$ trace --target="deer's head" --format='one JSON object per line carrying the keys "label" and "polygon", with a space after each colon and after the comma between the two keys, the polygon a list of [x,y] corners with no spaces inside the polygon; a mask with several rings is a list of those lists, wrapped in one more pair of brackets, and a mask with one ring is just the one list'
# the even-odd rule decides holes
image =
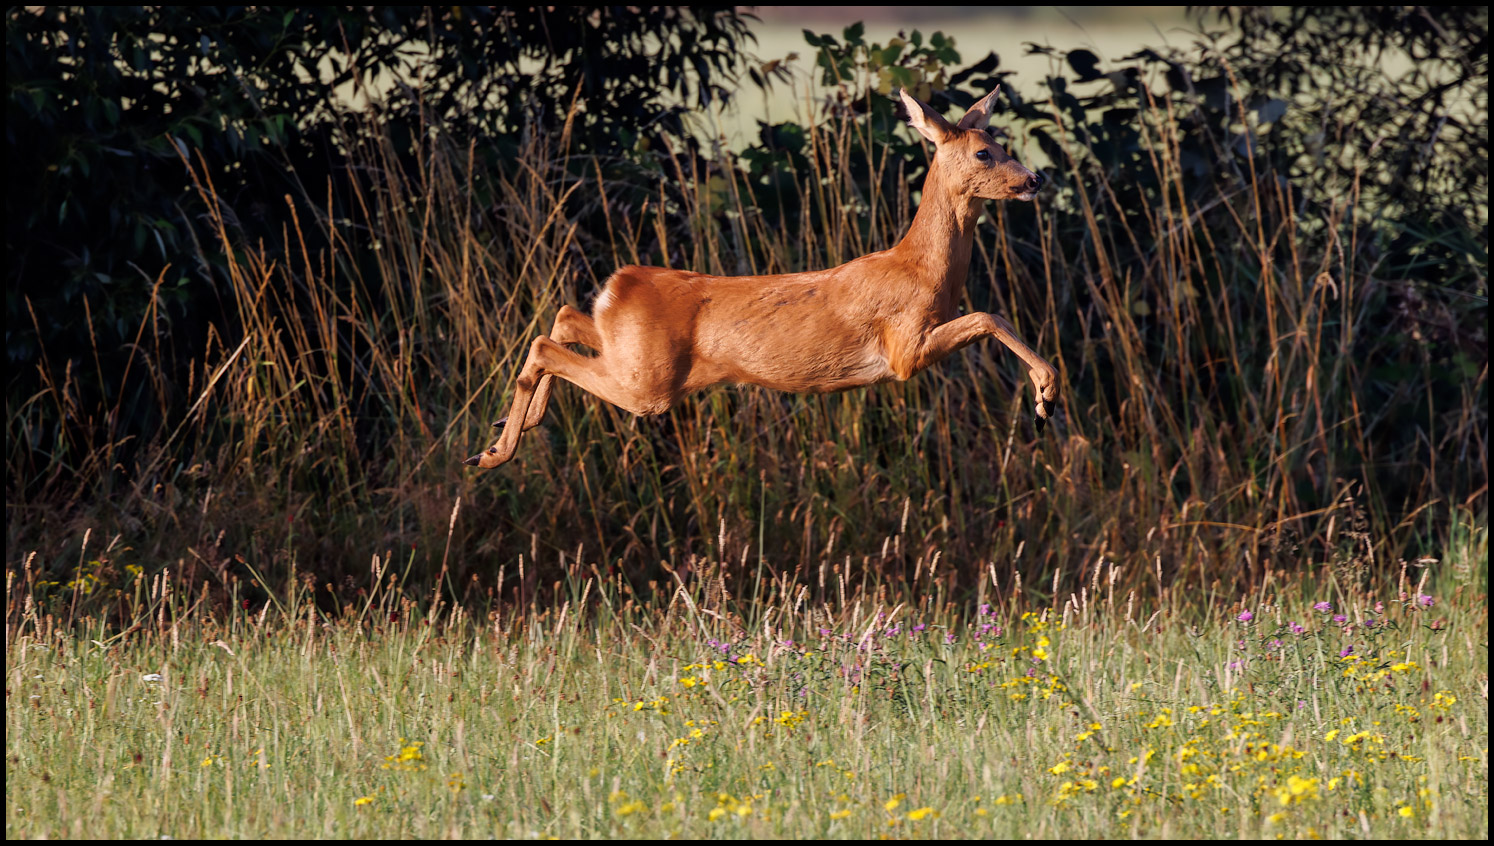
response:
{"label": "deer's head", "polygon": [[999,87],[973,105],[957,123],[952,124],[927,105],[903,90],[901,97],[908,111],[911,125],[936,147],[935,158],[951,187],[973,198],[1031,201],[1044,182],[1043,177],[1024,167],[1009,155],[987,131]]}

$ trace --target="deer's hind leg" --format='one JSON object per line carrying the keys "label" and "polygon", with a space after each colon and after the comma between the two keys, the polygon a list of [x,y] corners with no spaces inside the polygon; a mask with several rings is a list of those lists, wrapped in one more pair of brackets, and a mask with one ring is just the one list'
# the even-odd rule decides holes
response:
{"label": "deer's hind leg", "polygon": [[[601,336],[592,318],[579,310],[569,305],[562,305],[548,337],[559,345],[581,344],[600,353],[602,348]],[[553,374],[547,373],[539,377],[522,430],[527,431],[535,427],[542,421],[547,409],[554,378]],[[504,417],[494,424],[494,428],[503,428],[511,417]]]}
{"label": "deer's hind leg", "polygon": [[[514,399],[507,419],[529,421],[534,412],[543,413],[543,407],[536,403],[542,382],[557,376],[608,402],[639,415],[660,413],[669,406],[669,397],[651,385],[641,385],[618,379],[609,368],[605,353],[596,357],[582,356],[549,337],[539,336],[532,342],[529,355],[517,379]],[[486,469],[497,467],[512,459],[525,426],[505,426],[497,441],[482,453],[467,459],[464,463]],[[666,367],[661,375],[669,382],[673,377]]]}

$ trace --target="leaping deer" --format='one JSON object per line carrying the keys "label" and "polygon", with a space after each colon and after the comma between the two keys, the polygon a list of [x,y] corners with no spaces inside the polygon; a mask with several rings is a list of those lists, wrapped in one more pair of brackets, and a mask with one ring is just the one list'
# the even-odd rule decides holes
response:
{"label": "leaping deer", "polygon": [[[627,266],[610,276],[589,317],[569,305],[562,306],[550,334],[537,337],[519,374],[510,414],[493,425],[503,431],[493,446],[464,463],[490,470],[514,458],[521,434],[543,420],[555,376],[638,415],[662,414],[691,392],[722,383],[746,383],[789,392],[828,392],[905,379],[979,339],[994,336],[1025,361],[1037,393],[1035,425],[1040,432],[1057,396],[1057,371],[1017,337],[1013,326],[1001,317],[984,313],[958,314],[978,220],[985,199],[1032,201],[1044,179],[1016,162],[985,132],[999,88],[973,105],[955,125],[903,90],[901,94],[913,127],[935,147],[919,210],[900,244],[827,270],[764,276],[718,277],[667,268]],[[567,347],[582,344],[598,354],[588,358]]]}

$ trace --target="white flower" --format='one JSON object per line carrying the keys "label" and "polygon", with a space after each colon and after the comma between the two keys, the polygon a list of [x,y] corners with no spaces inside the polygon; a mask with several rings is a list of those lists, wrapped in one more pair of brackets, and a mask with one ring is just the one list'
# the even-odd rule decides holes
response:
{"label": "white flower", "polygon": [[142,679],[146,682],[159,682],[163,681],[163,676],[158,673],[149,673],[143,675]]}

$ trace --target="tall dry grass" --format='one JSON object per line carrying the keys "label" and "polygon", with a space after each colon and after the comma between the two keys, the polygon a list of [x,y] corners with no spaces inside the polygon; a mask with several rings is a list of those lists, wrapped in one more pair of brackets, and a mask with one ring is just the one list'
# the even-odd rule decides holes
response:
{"label": "tall dry grass", "polygon": [[[54,574],[172,566],[188,587],[310,579],[334,593],[358,583],[370,554],[396,550],[453,598],[543,594],[560,575],[592,570],[642,582],[746,542],[742,571],[818,584],[861,570],[894,575],[937,565],[950,587],[974,584],[975,573],[1014,574],[1041,597],[1087,582],[1104,561],[1127,563],[1134,589],[1229,593],[1283,570],[1314,570],[1357,587],[1403,560],[1437,559],[1443,542],[1487,523],[1487,366],[1456,395],[1432,395],[1426,371],[1372,406],[1359,360],[1384,339],[1370,320],[1383,289],[1353,195],[1305,203],[1283,175],[1243,169],[1200,194],[1179,153],[1178,115],[1156,102],[1142,118],[1144,151],[1165,191],[1138,209],[1068,126],[1049,127],[1076,178],[1029,206],[991,204],[980,228],[966,306],[1000,311],[1061,371],[1061,414],[1044,437],[1030,430],[1021,364],[994,343],[970,348],[908,382],[832,395],[790,397],[752,388],[714,388],[660,418],[636,419],[571,387],[559,386],[546,425],[527,435],[516,462],[487,475],[460,466],[504,410],[525,349],[565,302],[586,307],[612,268],[627,263],[666,265],[717,274],[790,272],[833,265],[897,242],[916,209],[911,177],[850,118],[809,126],[806,170],[788,187],[805,217],[763,215],[742,169],[679,153],[630,163],[573,156],[567,137],[526,137],[517,160],[498,162],[432,128],[407,151],[367,125],[348,135],[356,178],[286,197],[282,244],[243,243],[212,173],[184,154],[208,213],[197,235],[223,283],[224,314],[183,384],[150,345],[167,327],[152,314],[125,355],[154,376],[143,402],[161,421],[154,439],[111,438],[113,422],[139,408],[77,408],[71,370],[44,368],[48,390],[8,410],[8,470],[28,481],[7,497],[8,546]],[[76,425],[41,434],[39,406],[57,404]],[[1409,416],[1426,427],[1399,441],[1382,435]]]}

